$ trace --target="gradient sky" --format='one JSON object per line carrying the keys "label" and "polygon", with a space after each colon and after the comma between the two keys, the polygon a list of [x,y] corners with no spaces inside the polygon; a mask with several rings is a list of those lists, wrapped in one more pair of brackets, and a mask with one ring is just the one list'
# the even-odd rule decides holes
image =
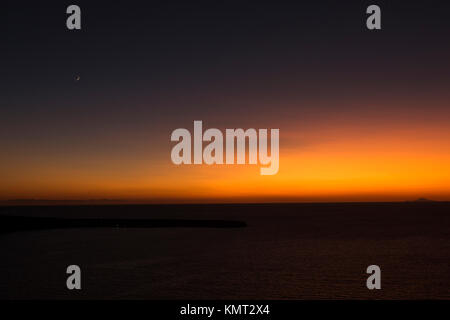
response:
{"label": "gradient sky", "polygon": [[[449,5],[444,1],[374,1],[382,8],[382,30],[373,32],[365,28],[366,8],[373,1],[296,1],[284,2],[180,1],[176,2],[128,1],[75,1],[82,9],[82,31],[68,31],[65,26],[67,1],[41,1],[29,5],[9,3],[2,9],[6,14],[2,31],[2,70],[0,104],[0,199],[127,199],[157,202],[274,201],[371,201],[404,200],[424,197],[439,200],[450,200],[450,34]],[[259,165],[175,166],[170,160],[170,133],[177,128],[193,129],[193,120],[202,120],[205,128],[280,128],[280,170],[276,176],[260,176]]]}

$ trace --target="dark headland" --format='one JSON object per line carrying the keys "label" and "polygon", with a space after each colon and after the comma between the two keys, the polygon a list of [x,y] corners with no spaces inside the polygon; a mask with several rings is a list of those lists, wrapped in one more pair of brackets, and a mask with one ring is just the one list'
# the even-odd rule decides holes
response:
{"label": "dark headland", "polygon": [[[109,211],[115,211],[120,208],[125,213],[128,206],[20,206],[13,207],[0,207],[0,233],[19,231],[47,229],[86,228],[241,228],[247,226],[246,222],[234,220],[208,219],[203,219],[143,218],[113,218],[105,217]],[[82,216],[93,212],[102,212],[102,217],[75,217],[79,215]]]}

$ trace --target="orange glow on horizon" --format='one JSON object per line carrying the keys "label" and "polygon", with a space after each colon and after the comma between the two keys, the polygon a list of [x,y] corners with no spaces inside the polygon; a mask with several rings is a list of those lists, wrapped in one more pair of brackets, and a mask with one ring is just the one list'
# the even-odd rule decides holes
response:
{"label": "orange glow on horizon", "polygon": [[326,129],[302,131],[280,131],[280,170],[275,176],[260,176],[259,171],[260,165],[173,165],[170,160],[170,141],[167,148],[144,154],[100,154],[67,159],[43,159],[30,165],[27,161],[13,163],[9,170],[2,173],[4,178],[0,188],[1,200],[14,199],[108,199],[156,202],[260,202],[283,201],[391,201],[412,200],[423,197],[439,200],[450,200],[450,129],[438,126],[416,127],[416,130],[397,129],[384,127],[376,131],[359,130],[358,126],[330,127]]}

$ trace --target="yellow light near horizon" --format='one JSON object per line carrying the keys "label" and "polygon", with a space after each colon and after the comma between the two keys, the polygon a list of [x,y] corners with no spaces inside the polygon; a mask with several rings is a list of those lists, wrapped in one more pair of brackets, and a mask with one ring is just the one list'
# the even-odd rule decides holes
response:
{"label": "yellow light near horizon", "polygon": [[283,134],[281,130],[280,170],[275,176],[260,176],[260,165],[185,165],[177,166],[171,163],[169,154],[161,156],[162,150],[157,150],[150,154],[128,156],[120,154],[113,159],[110,154],[94,157],[90,155],[89,162],[85,158],[75,159],[68,167],[67,162],[52,159],[30,166],[16,164],[9,172],[5,172],[0,188],[2,199],[21,198],[74,199],[128,199],[153,202],[170,202],[185,201],[189,202],[300,201],[406,200],[418,197],[428,197],[440,200],[450,199],[450,130],[437,130],[426,128],[416,132],[398,132],[386,130],[382,133],[356,135],[351,130],[341,131],[339,135],[324,131],[327,137],[333,136],[333,140],[314,137],[309,144],[298,143],[307,140],[302,132],[287,132],[285,136],[291,142],[283,145]]}

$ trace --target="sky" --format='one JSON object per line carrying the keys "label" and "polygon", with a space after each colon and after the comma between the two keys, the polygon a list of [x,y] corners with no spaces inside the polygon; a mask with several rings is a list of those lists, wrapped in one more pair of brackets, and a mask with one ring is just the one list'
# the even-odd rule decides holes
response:
{"label": "sky", "polygon": [[[43,1],[26,4],[9,1],[4,6],[2,22],[2,68],[0,104],[0,201],[11,199],[45,199],[68,200],[105,199],[170,203],[189,202],[344,201],[398,201],[422,198],[450,200],[450,33],[449,6],[445,1],[375,1],[382,11],[382,30],[371,31],[366,28],[366,8],[372,1],[319,1],[213,1],[94,1]],[[169,154],[174,144],[170,139],[172,130],[186,128],[193,132],[193,120],[202,120],[204,128],[280,128],[280,169],[275,176],[260,176],[259,165],[173,165]],[[66,7],[74,3],[81,7],[82,29],[73,31],[66,29]]]}

